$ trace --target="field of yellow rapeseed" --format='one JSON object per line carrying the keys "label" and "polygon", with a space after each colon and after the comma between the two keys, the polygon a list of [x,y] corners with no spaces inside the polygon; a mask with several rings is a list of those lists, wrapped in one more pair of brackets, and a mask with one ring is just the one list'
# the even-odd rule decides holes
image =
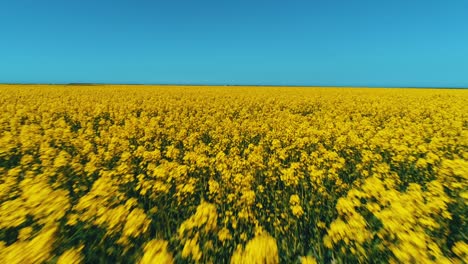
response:
{"label": "field of yellow rapeseed", "polygon": [[468,90],[409,89],[234,87],[88,86],[0,85],[0,259],[2,263],[328,263],[382,262],[401,263],[468,263]]}

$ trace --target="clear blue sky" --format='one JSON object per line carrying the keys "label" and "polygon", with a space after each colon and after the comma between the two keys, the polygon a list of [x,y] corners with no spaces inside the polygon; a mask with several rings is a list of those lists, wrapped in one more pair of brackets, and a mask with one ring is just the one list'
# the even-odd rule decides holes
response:
{"label": "clear blue sky", "polygon": [[119,0],[0,0],[0,82],[41,83],[93,82],[114,83],[274,84],[279,85],[421,86],[468,87],[468,0],[395,0],[389,1],[313,0],[306,1],[204,0],[128,1]]}

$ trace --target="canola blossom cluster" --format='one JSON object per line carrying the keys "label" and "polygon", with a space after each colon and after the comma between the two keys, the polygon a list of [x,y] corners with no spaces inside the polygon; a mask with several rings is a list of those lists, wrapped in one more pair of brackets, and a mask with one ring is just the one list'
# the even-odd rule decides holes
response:
{"label": "canola blossom cluster", "polygon": [[468,263],[468,91],[443,89],[298,88],[289,87],[94,86],[0,85],[0,259],[2,263],[361,263]]}

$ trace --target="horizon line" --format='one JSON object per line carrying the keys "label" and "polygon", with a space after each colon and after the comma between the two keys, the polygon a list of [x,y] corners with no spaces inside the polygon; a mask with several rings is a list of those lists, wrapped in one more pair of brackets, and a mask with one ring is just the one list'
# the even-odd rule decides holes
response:
{"label": "horizon line", "polygon": [[148,86],[206,86],[210,87],[218,86],[241,87],[277,87],[318,88],[322,87],[327,88],[395,88],[432,89],[468,89],[468,87],[456,86],[393,86],[359,85],[291,85],[269,84],[213,84],[199,83],[201,84],[193,83],[123,83],[89,82],[70,82],[64,83],[60,82],[54,83],[28,82],[24,83],[16,82],[7,82],[3,83],[0,83],[0,85],[50,85],[77,86],[121,85]]}

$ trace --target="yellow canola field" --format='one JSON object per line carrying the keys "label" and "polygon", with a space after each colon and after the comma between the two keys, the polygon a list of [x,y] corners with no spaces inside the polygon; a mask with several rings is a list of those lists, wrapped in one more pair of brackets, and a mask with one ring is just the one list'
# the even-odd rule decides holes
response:
{"label": "yellow canola field", "polygon": [[0,259],[2,263],[332,263],[468,263],[468,90],[429,89],[303,88],[284,87],[92,86],[0,85]]}

